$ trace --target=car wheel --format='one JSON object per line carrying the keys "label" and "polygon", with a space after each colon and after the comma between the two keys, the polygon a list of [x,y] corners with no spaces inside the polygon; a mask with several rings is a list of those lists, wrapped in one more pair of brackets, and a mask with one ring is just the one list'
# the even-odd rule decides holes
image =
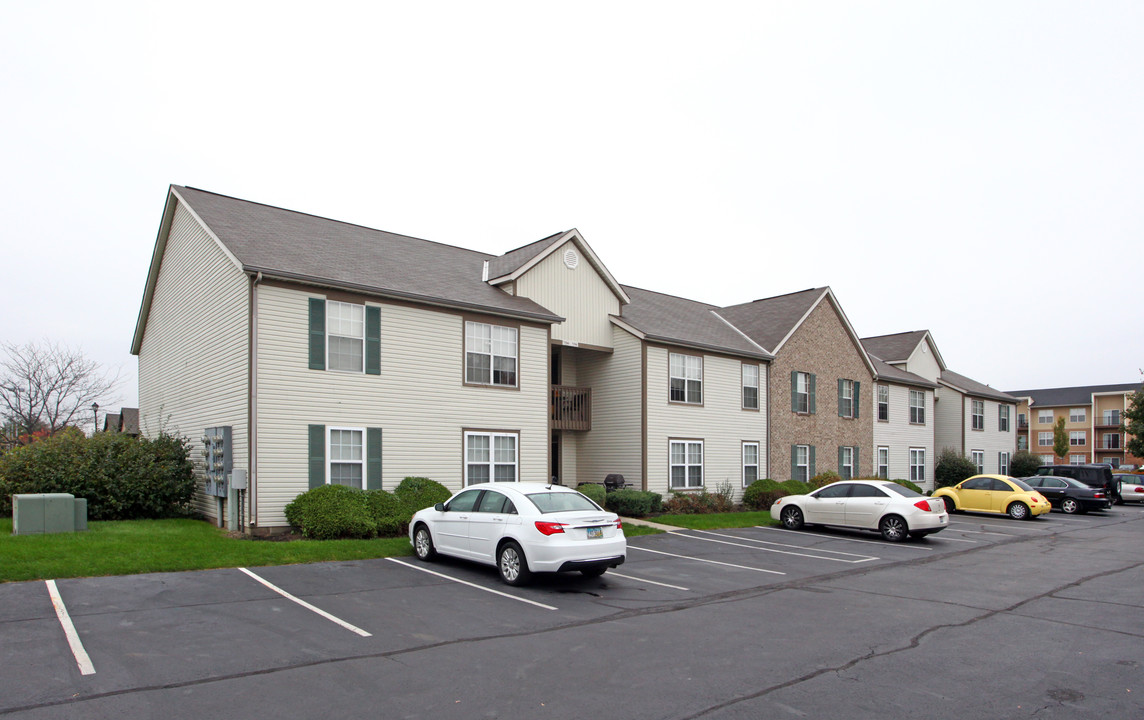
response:
{"label": "car wheel", "polygon": [[1116,488],[1116,493],[1113,499],[1113,504],[1118,505],[1123,505],[1124,503],[1122,492],[1122,482],[1118,481]]}
{"label": "car wheel", "polygon": [[804,519],[801,510],[797,507],[792,505],[783,509],[780,515],[780,519],[784,527],[791,530],[798,530],[802,528],[804,524]]}
{"label": "car wheel", "polygon": [[908,534],[908,527],[905,521],[900,517],[896,515],[888,515],[883,518],[879,524],[879,528],[882,536],[885,540],[892,542],[899,542],[904,540]]}
{"label": "car wheel", "polygon": [[428,529],[425,525],[418,525],[414,535],[414,547],[415,553],[418,559],[424,561],[432,561],[436,556],[436,550],[430,533]]}
{"label": "car wheel", "polygon": [[1028,506],[1020,502],[1014,502],[1009,506],[1007,511],[1010,517],[1017,520],[1029,519],[1031,516]]}
{"label": "car wheel", "polygon": [[945,505],[946,510],[948,514],[952,514],[956,512],[956,503],[951,497],[947,496],[942,496],[942,499]]}
{"label": "car wheel", "polygon": [[1067,514],[1075,514],[1081,510],[1080,504],[1076,499],[1065,497],[1062,501],[1060,506],[1062,511]]}
{"label": "car wheel", "polygon": [[497,559],[497,568],[502,579],[507,585],[518,586],[526,583],[531,576],[524,553],[516,542],[510,541],[502,546],[498,552]]}
{"label": "car wheel", "polygon": [[583,576],[587,578],[596,578],[602,576],[606,572],[607,568],[605,567],[600,567],[598,568],[594,568],[584,569],[580,571]]}

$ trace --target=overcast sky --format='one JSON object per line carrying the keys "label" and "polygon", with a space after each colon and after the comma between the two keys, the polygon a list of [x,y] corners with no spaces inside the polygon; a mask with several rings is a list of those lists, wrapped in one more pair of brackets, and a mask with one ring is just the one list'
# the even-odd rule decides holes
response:
{"label": "overcast sky", "polygon": [[174,183],[496,254],[576,226],[620,282],[724,306],[829,284],[862,337],[929,328],[949,368],[1003,390],[1140,381],[1144,359],[1140,269],[1144,211],[1144,2],[947,2],[539,3],[241,3],[226,3],[6,2],[0,27],[0,213],[4,276],[0,340],[18,343],[47,339],[72,345],[123,376],[119,396],[101,405],[137,403],[136,361],[129,349],[168,185]]}

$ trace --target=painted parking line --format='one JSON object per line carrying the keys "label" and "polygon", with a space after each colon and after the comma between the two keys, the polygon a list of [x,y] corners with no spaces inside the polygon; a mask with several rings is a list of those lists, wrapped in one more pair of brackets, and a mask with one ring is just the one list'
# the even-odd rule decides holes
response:
{"label": "painted parking line", "polygon": [[[752,567],[719,561],[656,550],[651,549],[638,546],[629,545],[628,550],[634,549],[661,555],[730,567],[778,575],[785,575],[786,573],[772,570]],[[672,533],[674,536],[678,533]]]}
{"label": "painted parking line", "polygon": [[[841,551],[812,549],[795,545],[776,543],[709,531],[696,530],[696,532],[747,542],[756,543],[756,545],[745,545],[740,543],[695,536],[676,534],[693,539],[719,543],[767,552],[856,564],[880,559],[879,557],[849,553]],[[835,555],[843,555],[858,559],[851,559],[825,556],[819,553],[829,553]],[[774,549],[776,547],[784,547],[795,548],[805,552],[796,552]],[[774,547],[761,547],[757,545],[765,545]]]}
{"label": "painted parking line", "polygon": [[238,570],[249,576],[261,584],[289,600],[350,631],[362,637],[371,637],[371,634],[313,605],[294,596],[245,568],[239,566]]}
{"label": "painted parking line", "polygon": [[54,580],[46,580],[45,582],[58,619],[63,629],[70,648],[82,675],[93,675],[96,671],[79,637]]}
{"label": "painted parking line", "polygon": [[[870,544],[877,545],[883,547],[891,546],[896,548],[911,549],[927,551],[933,551],[933,548],[925,546],[900,544],[892,544],[885,541],[879,541],[833,535],[824,535],[810,534],[809,537],[816,537],[847,542]],[[755,528],[780,533],[787,533],[791,531],[768,526],[754,526]],[[813,552],[839,552],[835,551],[814,549]],[[803,547],[801,546],[790,546],[793,547]]]}
{"label": "painted parking line", "polygon": [[608,575],[635,581],[683,591],[689,591],[689,588],[679,586],[632,576],[611,571]]}
{"label": "painted parking line", "polygon": [[528,604],[548,610],[557,610],[558,608],[514,595],[489,588],[473,583],[453,577],[422,567],[415,565],[391,557],[385,559],[411,569],[416,570],[439,577],[446,580],[471,587],[480,590]]}

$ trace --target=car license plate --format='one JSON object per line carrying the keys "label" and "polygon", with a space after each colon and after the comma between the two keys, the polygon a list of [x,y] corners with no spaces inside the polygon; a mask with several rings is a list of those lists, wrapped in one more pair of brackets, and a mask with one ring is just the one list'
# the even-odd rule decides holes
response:
{"label": "car license plate", "polygon": [[588,539],[595,539],[603,537],[603,527],[590,527],[586,529]]}
{"label": "car license plate", "polygon": [[940,519],[940,523],[944,525],[947,521],[947,517],[941,517]]}

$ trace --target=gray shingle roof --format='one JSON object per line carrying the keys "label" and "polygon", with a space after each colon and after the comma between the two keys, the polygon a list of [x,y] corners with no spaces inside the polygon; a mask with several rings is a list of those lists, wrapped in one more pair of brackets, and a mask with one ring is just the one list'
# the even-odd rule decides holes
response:
{"label": "gray shingle roof", "polygon": [[874,366],[876,378],[891,383],[931,388],[938,388],[936,384],[920,376],[890,365],[868,352],[869,357]]}
{"label": "gray shingle roof", "polygon": [[1092,404],[1092,394],[1099,393],[1134,392],[1142,387],[1140,383],[1130,383],[1127,384],[1100,385],[1008,391],[1009,395],[1022,398],[1030,396],[1033,400],[1033,405],[1041,407],[1074,406]]}
{"label": "gray shingle roof", "polygon": [[950,370],[943,370],[939,379],[942,383],[960,391],[964,394],[1007,402],[1018,403],[1018,398],[973,380]]}
{"label": "gray shingle roof", "polygon": [[628,286],[621,286],[631,299],[631,304],[623,306],[620,320],[642,333],[650,340],[747,356],[762,359],[770,359],[772,355],[762,350],[716,315],[717,306]]}
{"label": "gray shingle roof", "polygon": [[861,339],[862,343],[867,352],[873,354],[887,363],[905,362],[925,336],[927,332],[926,330],[919,330]]}
{"label": "gray shingle roof", "polygon": [[139,427],[139,412],[138,408],[125,408],[121,408],[119,428],[121,432],[137,436],[140,432]]}
{"label": "gray shingle roof", "polygon": [[567,231],[562,231],[542,239],[508,252],[501,256],[490,260],[488,276],[490,280],[512,274],[546,249]]}
{"label": "gray shingle roof", "polygon": [[171,186],[250,273],[262,271],[265,275],[350,289],[373,294],[498,313],[556,323],[562,319],[528,298],[512,296],[483,282],[483,262],[494,260],[495,256],[184,187]]}
{"label": "gray shingle roof", "polygon": [[718,314],[746,334],[754,341],[766,349],[768,353],[774,353],[777,347],[806,315],[807,313],[829,288],[822,287],[764,299],[719,309]]}

